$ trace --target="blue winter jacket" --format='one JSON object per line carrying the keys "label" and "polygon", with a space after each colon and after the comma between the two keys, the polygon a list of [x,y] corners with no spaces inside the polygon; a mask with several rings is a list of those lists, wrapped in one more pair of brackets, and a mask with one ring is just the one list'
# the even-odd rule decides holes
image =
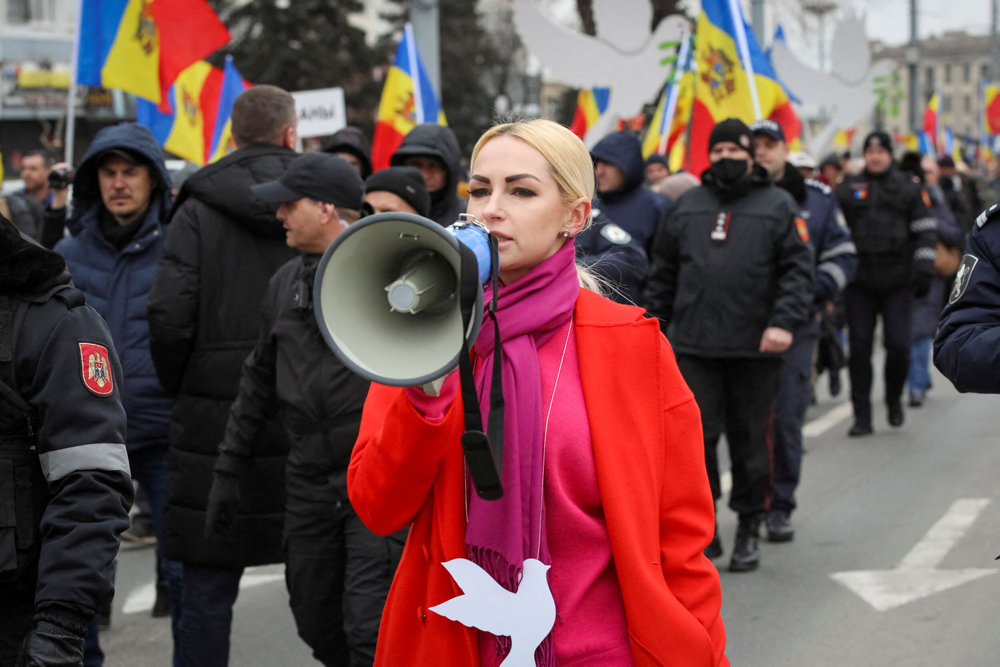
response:
{"label": "blue winter jacket", "polygon": [[[87,302],[101,314],[109,326],[121,363],[124,375],[121,394],[128,421],[127,446],[130,452],[148,446],[167,447],[169,419],[172,403],[159,384],[150,354],[147,300],[163,250],[165,238],[164,222],[171,205],[170,182],[162,150],[148,129],[136,123],[123,123],[104,129],[98,133],[78,168],[74,183],[70,228],[77,230],[75,235],[61,240],[55,248],[65,259],[75,284],[86,296]],[[121,252],[105,239],[99,228],[98,215],[103,205],[98,184],[97,158],[103,151],[114,147],[128,148],[146,157],[150,164],[151,175],[159,181],[151,194],[150,206],[139,229]]]}
{"label": "blue winter jacket", "polygon": [[621,188],[611,191],[599,191],[594,205],[609,219],[627,232],[649,253],[659,224],[670,204],[670,200],[664,196],[644,187],[645,165],[638,136],[631,132],[623,131],[610,134],[599,141],[590,152],[594,159],[619,167],[625,177],[625,183]]}

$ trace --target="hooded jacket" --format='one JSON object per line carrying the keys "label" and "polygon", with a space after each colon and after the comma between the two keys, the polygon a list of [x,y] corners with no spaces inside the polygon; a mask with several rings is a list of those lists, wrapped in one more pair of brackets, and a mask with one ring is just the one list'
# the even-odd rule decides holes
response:
{"label": "hooded jacket", "polygon": [[701,185],[685,192],[668,213],[656,239],[647,293],[647,309],[658,318],[665,333],[670,326],[670,340],[677,353],[709,358],[755,358],[773,356],[758,350],[765,328],[776,327],[792,332],[806,320],[814,296],[812,250],[797,230],[798,206],[789,194],[773,185],[762,167],[755,165],[752,172],[739,183],[738,193],[721,190],[711,168],[704,172]]}
{"label": "hooded jacket", "polygon": [[177,399],[171,422],[170,453],[165,520],[165,557],[219,567],[235,567],[280,561],[284,505],[284,461],[288,446],[281,425],[271,422],[254,441],[255,456],[241,480],[243,500],[231,535],[204,539],[205,510],[215,462],[232,401],[236,398],[243,360],[252,349],[257,335],[261,303],[273,272],[299,253],[287,247],[282,223],[275,218],[275,210],[252,195],[250,185],[280,178],[297,154],[291,149],[270,145],[244,147],[197,172],[184,182],[171,216],[164,255],[148,302],[153,360],[163,387]]}
{"label": "hooded jacket", "polygon": [[598,142],[590,152],[593,158],[617,167],[624,173],[625,181],[620,189],[608,191],[598,191],[595,206],[609,219],[630,234],[648,253],[652,247],[652,243],[659,223],[670,204],[669,200],[664,196],[644,187],[645,165],[638,136],[631,132],[623,131],[610,134]]}
{"label": "hooded jacket", "polygon": [[361,165],[361,177],[366,180],[372,173],[371,151],[370,145],[361,130],[352,126],[348,126],[334,133],[327,144],[323,147],[323,151],[329,153],[345,152],[354,155],[359,161]]}
{"label": "hooded jacket", "polygon": [[453,131],[449,127],[428,123],[415,126],[406,136],[389,161],[391,166],[403,166],[407,157],[422,156],[434,156],[444,163],[447,174],[446,183],[443,188],[429,193],[431,197],[431,209],[429,217],[444,226],[450,225],[458,220],[458,215],[466,211],[467,201],[457,194],[456,189],[460,179],[461,169],[461,152],[458,141]]}
{"label": "hooded jacket", "polygon": [[[123,367],[122,398],[128,419],[128,448],[132,452],[149,447],[166,448],[172,402],[160,386],[150,354],[149,327],[146,311],[147,301],[163,250],[165,237],[164,223],[171,204],[170,181],[160,146],[147,128],[136,123],[123,123],[100,130],[84,157],[75,176],[70,228],[78,231],[56,243],[55,250],[64,257],[75,284],[86,296],[88,303],[100,313],[108,325]],[[101,217],[109,215],[103,203],[98,181],[98,170],[101,154],[111,148],[125,148],[143,157],[153,183],[148,208],[128,242],[120,250],[107,239],[101,228]]]}

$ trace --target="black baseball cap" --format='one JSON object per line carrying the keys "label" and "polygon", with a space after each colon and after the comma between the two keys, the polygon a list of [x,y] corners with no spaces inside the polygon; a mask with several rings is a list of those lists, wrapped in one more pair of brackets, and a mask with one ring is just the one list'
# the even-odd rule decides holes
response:
{"label": "black baseball cap", "polygon": [[356,169],[341,157],[329,153],[313,152],[298,157],[290,163],[284,175],[278,180],[266,182],[251,186],[253,193],[264,202],[271,204],[279,204],[303,198],[308,198],[346,208],[360,210],[363,204],[364,184]]}
{"label": "black baseball cap", "polygon": [[775,121],[768,119],[762,119],[756,121],[750,125],[750,129],[754,135],[760,134],[764,135],[776,141],[786,142],[784,133],[780,125]]}

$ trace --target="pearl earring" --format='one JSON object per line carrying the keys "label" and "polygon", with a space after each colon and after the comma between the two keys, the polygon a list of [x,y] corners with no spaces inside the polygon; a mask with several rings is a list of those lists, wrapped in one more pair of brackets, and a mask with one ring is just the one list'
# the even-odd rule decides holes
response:
{"label": "pearl earring", "polygon": [[565,238],[567,238],[570,236],[570,232],[567,230],[563,230],[562,232],[562,236]]}

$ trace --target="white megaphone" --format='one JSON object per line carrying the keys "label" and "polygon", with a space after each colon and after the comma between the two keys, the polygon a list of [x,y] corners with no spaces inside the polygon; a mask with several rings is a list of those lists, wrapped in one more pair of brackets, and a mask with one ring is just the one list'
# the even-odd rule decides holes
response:
{"label": "white megaphone", "polygon": [[[471,347],[479,331],[483,309],[483,285],[491,276],[490,242],[487,228],[470,216],[463,215],[460,221],[446,228],[424,217],[403,213],[384,213],[364,218],[348,227],[326,250],[318,265],[313,290],[315,315],[325,342],[345,365],[366,379],[392,386],[419,386],[441,377],[457,366],[464,341]],[[467,280],[464,291],[469,302],[462,304],[462,260],[465,256]],[[463,326],[462,305],[471,315]]]}

